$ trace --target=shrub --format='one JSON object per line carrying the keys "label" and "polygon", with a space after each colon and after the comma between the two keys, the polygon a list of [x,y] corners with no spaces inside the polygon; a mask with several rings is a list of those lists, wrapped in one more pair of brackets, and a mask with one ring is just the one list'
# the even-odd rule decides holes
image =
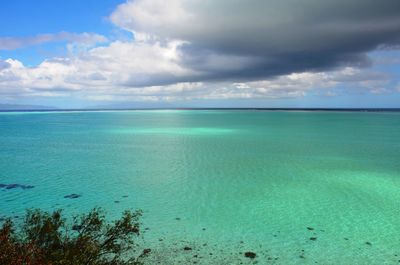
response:
{"label": "shrub", "polygon": [[140,223],[141,211],[125,211],[121,218],[111,223],[107,222],[103,211],[99,208],[95,208],[87,214],[76,216],[69,224],[62,216],[62,210],[57,210],[51,213],[38,210],[28,210],[24,220],[19,229],[15,229],[14,223],[9,218],[4,222],[0,230],[0,264],[19,265],[107,265],[142,264],[145,257],[149,254],[149,250],[143,251],[140,255],[134,256],[133,253],[137,253],[137,245],[134,240],[140,233]]}

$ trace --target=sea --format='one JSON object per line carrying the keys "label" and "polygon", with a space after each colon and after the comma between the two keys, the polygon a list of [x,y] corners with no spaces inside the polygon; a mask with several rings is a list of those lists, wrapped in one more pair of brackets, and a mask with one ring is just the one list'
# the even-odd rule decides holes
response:
{"label": "sea", "polygon": [[[125,209],[141,209],[143,213],[139,247],[152,249],[147,264],[328,264],[362,265],[400,264],[400,112],[349,111],[221,110],[125,110],[121,111],[16,111],[0,113],[0,220],[10,216],[16,223],[21,222],[26,209],[38,208],[47,211],[62,209],[67,218],[87,212],[95,207],[103,208],[110,221],[119,218]],[[244,256],[247,251],[257,254],[254,259]]]}

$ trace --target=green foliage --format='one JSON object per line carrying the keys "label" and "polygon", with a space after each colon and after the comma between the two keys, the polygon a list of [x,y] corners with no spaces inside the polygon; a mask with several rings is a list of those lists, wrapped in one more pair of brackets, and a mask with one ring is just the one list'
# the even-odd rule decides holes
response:
{"label": "green foliage", "polygon": [[75,217],[70,225],[62,216],[61,210],[56,210],[52,214],[38,210],[28,210],[23,223],[18,232],[14,227],[13,222],[9,219],[4,222],[0,230],[0,264],[21,265],[111,265],[140,264],[150,251],[145,249],[138,257],[133,256],[137,247],[134,240],[140,233],[140,223],[141,211],[125,211],[120,219],[108,224],[102,209],[96,208],[87,214]]}

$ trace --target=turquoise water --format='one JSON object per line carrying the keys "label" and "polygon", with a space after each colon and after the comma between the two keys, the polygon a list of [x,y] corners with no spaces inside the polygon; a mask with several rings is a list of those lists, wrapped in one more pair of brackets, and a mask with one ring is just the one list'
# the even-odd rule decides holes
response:
{"label": "turquoise water", "polygon": [[[123,210],[140,208],[144,210],[143,227],[149,228],[144,235],[143,245],[152,248],[152,263],[159,261],[163,264],[188,264],[194,261],[201,264],[248,264],[256,261],[260,264],[400,264],[400,113],[315,112],[221,111],[118,111],[112,112],[70,112],[0,113],[0,183],[30,185],[35,188],[0,188],[0,216],[21,216],[26,208],[37,207],[47,210],[62,208],[68,215],[82,212],[100,205],[113,217],[118,217]],[[253,260],[244,257],[245,250],[257,253],[257,258]],[[63,198],[72,193],[82,195],[75,199]],[[193,247],[192,251],[182,251],[184,246]]]}

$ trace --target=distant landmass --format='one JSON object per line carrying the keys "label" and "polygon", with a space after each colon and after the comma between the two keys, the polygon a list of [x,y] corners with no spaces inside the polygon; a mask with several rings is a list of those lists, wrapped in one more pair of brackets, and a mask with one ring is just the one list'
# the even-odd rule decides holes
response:
{"label": "distant landmass", "polygon": [[57,109],[57,108],[49,106],[37,105],[32,105],[14,104],[0,104],[0,111],[15,110],[53,110]]}

